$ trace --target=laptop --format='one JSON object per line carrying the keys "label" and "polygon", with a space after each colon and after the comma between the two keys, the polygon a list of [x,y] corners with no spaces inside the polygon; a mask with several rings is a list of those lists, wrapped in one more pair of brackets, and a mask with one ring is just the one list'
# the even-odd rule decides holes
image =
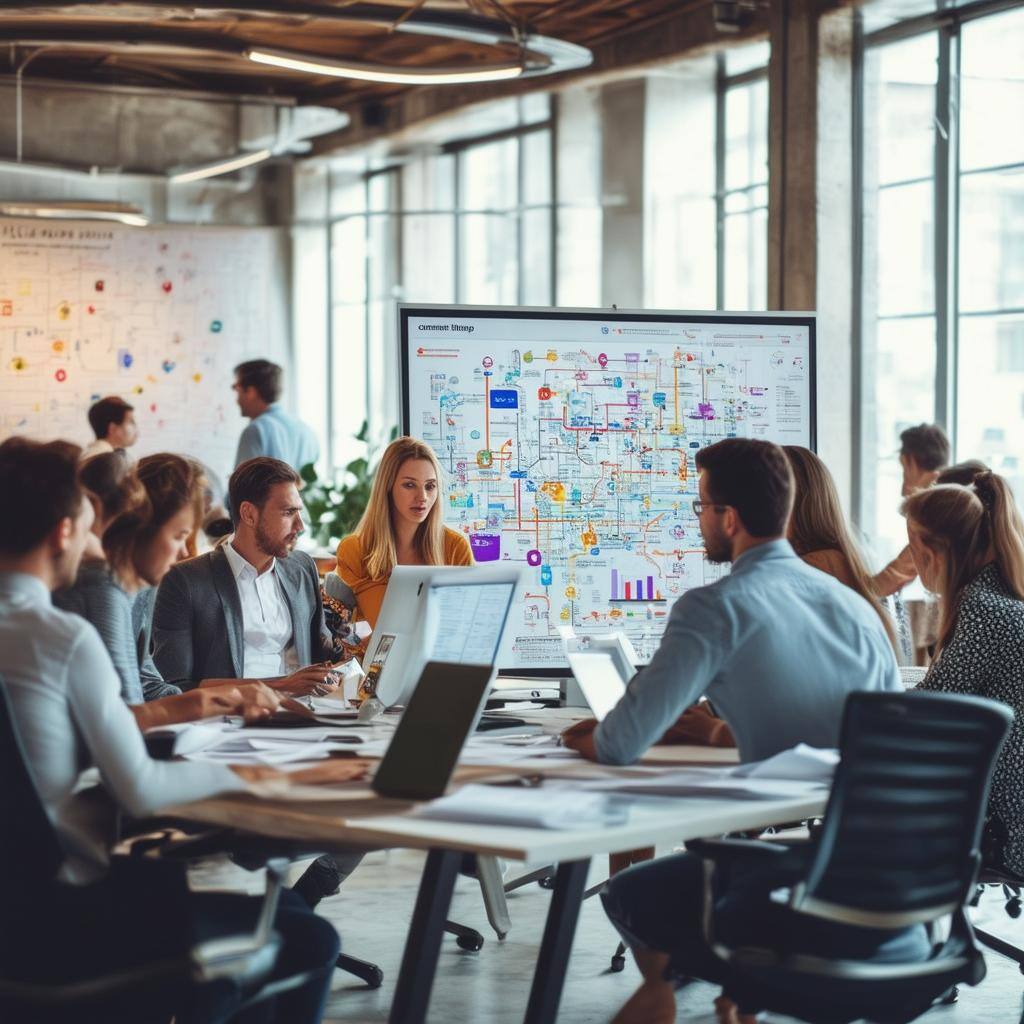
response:
{"label": "laptop", "polygon": [[473,731],[482,712],[495,670],[493,664],[486,665],[431,661],[425,665],[372,782],[372,789],[381,796],[409,800],[431,800],[444,794],[467,737]]}
{"label": "laptop", "polygon": [[625,693],[627,685],[612,654],[601,652],[576,652],[567,655],[570,666],[582,693],[597,720],[602,721]]}

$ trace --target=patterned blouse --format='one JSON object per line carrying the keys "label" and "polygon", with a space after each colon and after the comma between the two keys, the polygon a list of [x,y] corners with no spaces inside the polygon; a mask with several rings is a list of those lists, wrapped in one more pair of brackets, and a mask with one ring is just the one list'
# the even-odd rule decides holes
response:
{"label": "patterned blouse", "polygon": [[1014,874],[1024,875],[1024,602],[1011,595],[995,563],[988,564],[964,590],[954,633],[918,689],[976,695],[1003,702],[1012,709],[1016,717],[995,769],[983,843],[986,864],[1007,868]]}

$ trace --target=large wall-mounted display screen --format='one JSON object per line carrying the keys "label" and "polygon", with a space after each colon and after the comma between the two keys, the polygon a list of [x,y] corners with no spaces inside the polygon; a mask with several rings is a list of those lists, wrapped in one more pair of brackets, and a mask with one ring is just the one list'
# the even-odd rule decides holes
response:
{"label": "large wall-mounted display screen", "polygon": [[476,562],[508,560],[527,565],[529,585],[509,617],[511,661],[500,668],[518,672],[566,670],[559,625],[571,625],[579,634],[624,629],[644,661],[654,652],[673,601],[687,589],[715,580],[725,570],[706,562],[692,501],[697,495],[696,451],[725,437],[742,436],[813,447],[815,439],[815,321],[812,314],[750,314],[414,306],[400,306],[404,430],[433,446],[446,472],[445,521],[469,536]]}

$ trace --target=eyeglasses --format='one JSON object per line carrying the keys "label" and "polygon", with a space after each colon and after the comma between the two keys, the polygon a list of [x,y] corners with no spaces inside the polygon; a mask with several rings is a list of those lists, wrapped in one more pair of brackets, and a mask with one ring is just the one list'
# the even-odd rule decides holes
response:
{"label": "eyeglasses", "polygon": [[692,506],[694,513],[699,517],[705,510],[712,509],[718,512],[722,512],[731,506],[702,501],[699,499],[693,499]]}

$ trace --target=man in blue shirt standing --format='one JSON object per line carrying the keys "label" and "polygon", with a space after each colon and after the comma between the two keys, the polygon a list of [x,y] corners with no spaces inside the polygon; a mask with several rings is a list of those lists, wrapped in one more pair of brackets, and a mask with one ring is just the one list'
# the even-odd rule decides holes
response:
{"label": "man in blue shirt standing", "polygon": [[299,472],[305,465],[316,462],[319,457],[319,443],[311,428],[286,412],[277,404],[280,397],[282,371],[281,367],[267,360],[260,359],[244,362],[235,367],[235,382],[233,386],[240,412],[251,421],[241,435],[235,462],[236,467],[251,458],[263,456],[278,459]]}
{"label": "man in blue shirt standing", "polygon": [[[698,451],[699,499],[693,502],[709,562],[732,563],[731,574],[713,584],[686,592],[674,605],[659,649],[598,727],[582,722],[564,734],[564,743],[596,761],[627,765],[642,756],[693,702],[706,694],[732,729],[743,761],[760,760],[802,742],[819,747],[836,747],[846,695],[857,690],[894,691],[901,687],[893,649],[877,612],[859,594],[799,559],[785,537],[795,491],[792,474],[782,448],[765,441],[731,438]],[[705,966],[715,959],[701,947],[702,866],[698,857],[683,854],[633,868],[614,877],[603,895],[606,911],[633,950],[645,982],[615,1018],[616,1024],[657,1024],[675,1020],[674,990],[663,978],[670,951],[688,948]]]}

